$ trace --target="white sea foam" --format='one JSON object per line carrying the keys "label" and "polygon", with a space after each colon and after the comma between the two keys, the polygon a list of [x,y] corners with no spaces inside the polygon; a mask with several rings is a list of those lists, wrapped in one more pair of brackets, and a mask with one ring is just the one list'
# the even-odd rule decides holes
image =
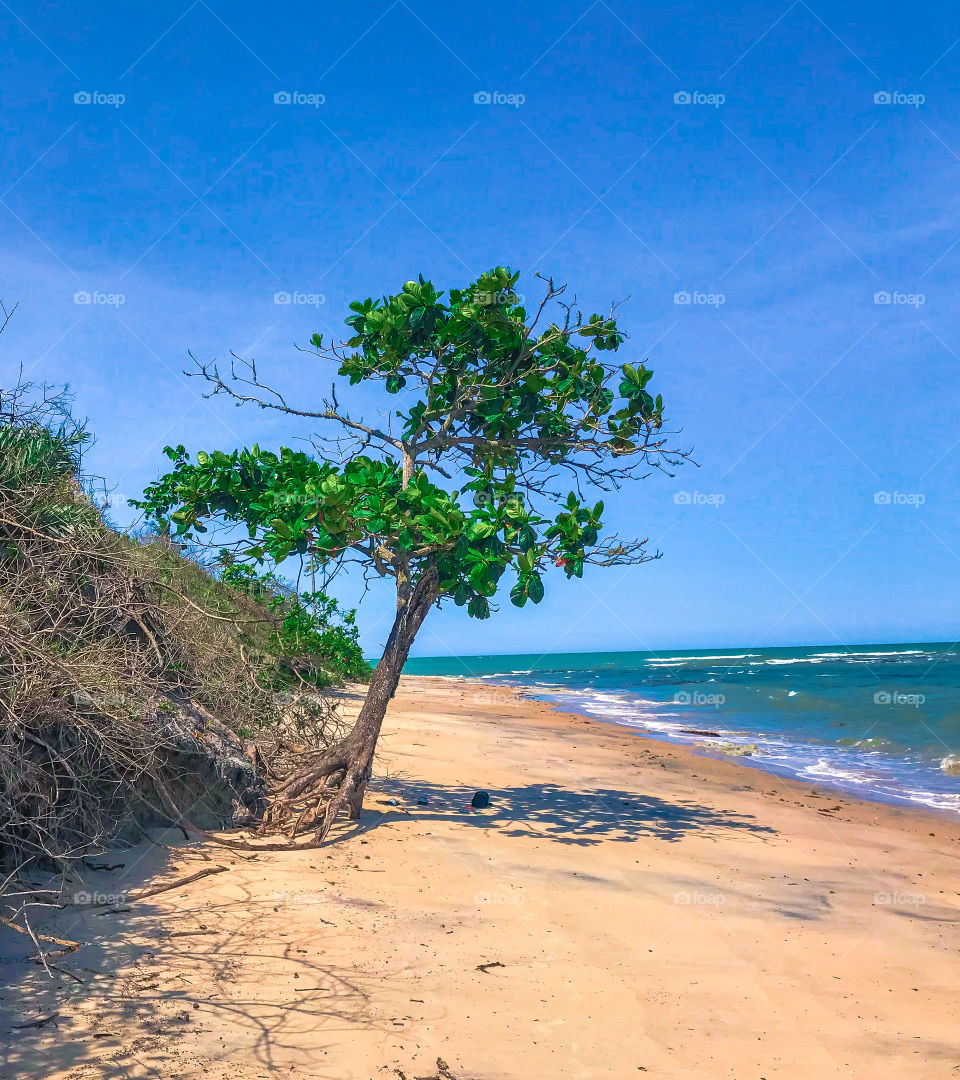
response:
{"label": "white sea foam", "polygon": [[864,651],[848,650],[841,652],[814,654],[815,657],[860,659],[861,658],[885,658],[903,656],[927,655],[927,650],[904,650],[882,651]]}
{"label": "white sea foam", "polygon": [[910,801],[919,803],[935,809],[942,809],[960,811],[960,793],[935,793],[927,791],[909,789],[904,793]]}
{"label": "white sea foam", "polygon": [[885,652],[857,652],[851,651],[814,654],[809,656],[788,658],[774,657],[750,661],[754,665],[767,665],[772,666],[802,664],[817,664],[839,659],[850,661],[886,659],[901,657],[931,655],[924,650],[900,650]]}
{"label": "white sea foam", "polygon": [[772,658],[760,660],[752,660],[750,665],[778,666],[805,663],[818,663],[823,661],[816,658],[811,657],[809,658]]}
{"label": "white sea foam", "polygon": [[759,655],[755,653],[748,653],[744,654],[714,654],[706,655],[702,654],[685,657],[662,657],[646,661],[647,665],[669,663],[680,663],[697,662],[703,660],[728,660],[743,659]]}
{"label": "white sea foam", "polygon": [[[683,657],[673,655],[638,661],[636,670],[623,672],[625,683],[617,688],[617,670],[536,671],[517,669],[483,677],[509,683],[512,676],[537,696],[604,722],[613,722],[638,734],[707,748],[712,741],[692,734],[691,729],[709,728],[729,744],[754,744],[756,751],[742,763],[870,798],[920,805],[960,813],[960,790],[949,766],[939,769],[941,754],[931,762],[919,754],[882,752],[876,747],[833,744],[829,734],[820,742],[820,722],[811,728],[812,742],[803,737],[776,735],[750,729],[754,710],[748,707],[740,727],[738,713],[732,707],[705,710],[672,699],[672,689],[661,685],[649,687],[654,699],[637,696],[644,680],[656,684],[680,678],[678,686],[687,686],[682,667],[697,665],[695,683],[732,681],[722,670],[728,663],[739,671],[734,679],[752,687],[768,680],[782,687],[765,695],[775,704],[802,695],[803,689],[796,689],[802,671],[763,674],[765,666],[804,665],[801,678],[828,677],[843,681],[849,672],[864,671],[869,663],[923,663],[923,658],[942,655],[935,649],[870,650],[861,652],[828,650],[799,656],[772,656],[759,653],[717,654]],[[781,715],[797,719],[797,706]],[[825,666],[824,673],[805,670],[810,666]]]}
{"label": "white sea foam", "polygon": [[839,768],[822,758],[814,765],[808,766],[801,770],[801,775],[805,775],[840,780],[848,783],[861,784],[868,783],[870,779],[851,770]]}

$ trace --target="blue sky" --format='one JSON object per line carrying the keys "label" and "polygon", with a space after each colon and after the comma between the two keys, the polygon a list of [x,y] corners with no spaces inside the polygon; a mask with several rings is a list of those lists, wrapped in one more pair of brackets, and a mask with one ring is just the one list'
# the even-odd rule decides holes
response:
{"label": "blue sky", "polygon": [[[0,0],[3,161],[0,167],[0,296],[21,305],[0,347],[3,381],[22,363],[31,378],[70,382],[99,440],[87,461],[121,497],[137,495],[162,467],[161,446],[180,441],[192,449],[290,443],[308,431],[281,418],[202,399],[200,385],[182,374],[189,348],[201,359],[241,352],[307,403],[326,390],[330,378],[292,347],[338,327],[350,299],[394,289],[420,271],[443,287],[465,284],[496,263],[524,271],[519,291],[536,296],[533,269],[569,282],[590,311],[627,296],[622,320],[631,337],[620,358],[648,361],[672,418],[701,465],[636,485],[608,504],[615,527],[648,536],[665,557],[645,567],[596,571],[583,582],[552,581],[540,608],[502,611],[481,625],[453,607],[430,618],[415,649],[420,655],[954,639],[960,586],[957,520],[960,372],[960,119],[960,10],[937,4],[669,4],[646,10],[615,2],[465,6],[408,1],[345,5],[216,3],[72,5]],[[386,636],[392,600],[386,585],[366,596],[360,616],[365,648],[374,653]],[[276,304],[276,293],[298,294],[298,303]]]}

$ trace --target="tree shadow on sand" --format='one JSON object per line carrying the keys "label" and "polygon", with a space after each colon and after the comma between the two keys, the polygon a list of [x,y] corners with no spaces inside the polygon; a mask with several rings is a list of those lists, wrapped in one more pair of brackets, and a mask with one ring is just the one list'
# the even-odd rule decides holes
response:
{"label": "tree shadow on sand", "polygon": [[[76,874],[73,887],[87,894],[122,894],[162,875],[182,876],[215,860],[237,871],[218,879],[216,892],[196,882],[158,906],[150,901],[73,908],[54,914],[45,930],[85,943],[79,951],[53,957],[51,976],[27,959],[31,943],[14,933],[0,942],[0,962],[7,966],[0,992],[0,1076],[39,1080],[58,1071],[82,1077],[135,1076],[149,1080],[198,1075],[243,1077],[275,1072],[279,1061],[317,1079],[338,1076],[332,1054],[343,1029],[382,1024],[385,1039],[396,1028],[374,1005],[390,981],[410,979],[407,971],[369,973],[358,968],[355,956],[331,953],[319,905],[315,912],[316,940],[285,936],[291,905],[326,902],[325,894],[289,890],[287,878],[276,878],[277,892],[264,877],[271,864],[244,852],[212,848],[203,840],[175,844],[167,837],[168,845],[117,854],[126,870]],[[379,780],[371,788],[362,819],[338,826],[338,841],[405,818],[424,825],[447,820],[461,828],[497,830],[501,835],[585,847],[606,842],[627,843],[649,838],[675,843],[693,835],[718,840],[733,830],[769,844],[777,833],[751,816],[724,812],[692,800],[671,800],[609,788],[578,790],[551,784],[529,784],[489,790],[490,806],[476,810],[469,806],[476,788],[453,784],[440,786],[396,775]],[[264,999],[252,971],[268,971],[282,989]],[[205,1033],[226,1019],[231,1043],[212,1047]],[[39,1028],[17,1026],[51,1016],[57,1019]],[[237,1071],[237,1060],[248,1061],[251,1071]]]}
{"label": "tree shadow on sand", "polygon": [[[371,999],[408,975],[403,971],[379,972],[373,980],[349,958],[327,955],[320,940],[323,894],[258,886],[258,865],[198,840],[177,845],[171,836],[170,855],[140,848],[113,851],[111,861],[128,869],[112,873],[73,872],[76,887],[86,895],[120,895],[163,877],[177,878],[208,864],[209,853],[233,869],[228,888],[212,895],[203,882],[187,885],[163,906],[147,901],[52,910],[37,929],[82,943],[78,950],[66,953],[46,944],[49,972],[31,960],[32,941],[0,926],[0,1080],[40,1080],[61,1073],[80,1080],[135,1077],[139,1080],[168,1080],[205,1075],[220,1080],[263,1076],[277,1070],[277,1057],[301,1070],[288,1075],[334,1080],[343,1075],[326,1055],[335,1051],[341,1031],[358,1026],[382,1030],[385,1038],[396,1029],[371,1006]],[[284,919],[305,904],[315,905],[316,941],[285,935]],[[211,1028],[230,1032],[230,1040],[215,1046],[204,1040]],[[263,971],[275,990],[265,994],[250,971]]]}
{"label": "tree shadow on sand", "polygon": [[[508,836],[544,839],[575,846],[590,846],[605,842],[631,842],[648,837],[675,843],[692,833],[718,837],[735,830],[772,838],[777,832],[752,816],[723,811],[692,800],[671,800],[608,788],[573,790],[553,784],[529,784],[489,790],[490,807],[474,810],[470,804],[476,789],[459,785],[439,785],[397,776],[377,780],[358,828],[366,830],[393,818],[395,813],[412,814],[419,820],[460,820],[467,826],[497,830]],[[393,811],[385,799],[397,799],[397,811]],[[354,832],[350,828],[338,834],[344,838]]]}

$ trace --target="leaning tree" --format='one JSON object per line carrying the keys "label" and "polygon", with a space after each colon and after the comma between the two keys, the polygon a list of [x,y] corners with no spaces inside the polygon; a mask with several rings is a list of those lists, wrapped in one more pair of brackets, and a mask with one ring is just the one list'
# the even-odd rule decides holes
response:
{"label": "leaning tree", "polygon": [[683,460],[687,452],[670,448],[664,429],[661,397],[646,390],[653,373],[644,366],[609,362],[624,341],[615,310],[585,318],[554,280],[540,276],[544,297],[529,313],[515,290],[519,275],[499,267],[466,288],[440,293],[425,278],[406,282],[397,295],[351,303],[350,338],[336,343],[314,334],[308,352],[332,363],[348,384],[377,383],[403,407],[381,413],[379,422],[363,421],[341,404],[336,388],[316,408],[300,408],[260,377],[255,362],[233,355],[228,371],[195,359],[195,371],[217,394],[323,424],[308,453],[288,448],[198,452],[193,461],[182,446],[165,450],[175,465],[136,504],[161,525],[173,525],[181,538],[193,539],[210,524],[248,529],[238,550],[250,560],[280,562],[295,554],[326,574],[352,562],[361,564],[367,578],[389,578],[396,591],[396,616],[354,727],[341,741],[308,757],[277,790],[268,825],[302,822],[305,809],[321,842],[342,807],[359,816],[381,726],[413,641],[431,608],[449,600],[483,620],[508,569],[512,604],[539,603],[544,594],[542,573],[552,565],[579,579],[586,565],[633,565],[652,558],[643,541],[602,534],[603,503],[585,498]]}

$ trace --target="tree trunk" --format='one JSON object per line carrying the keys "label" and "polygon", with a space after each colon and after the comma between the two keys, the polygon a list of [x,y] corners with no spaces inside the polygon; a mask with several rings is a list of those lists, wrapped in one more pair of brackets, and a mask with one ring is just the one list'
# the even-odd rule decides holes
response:
{"label": "tree trunk", "polygon": [[[290,817],[294,801],[315,798],[318,806],[327,797],[326,808],[316,830],[315,839],[322,843],[340,810],[346,806],[352,819],[360,816],[366,785],[370,778],[375,750],[387,707],[396,690],[402,669],[414,639],[437,596],[438,574],[432,566],[423,572],[403,602],[398,605],[397,614],[380,661],[373,672],[363,704],[354,726],[348,735],[309,764],[295,771],[279,790],[271,819]],[[338,788],[331,786],[341,777]]]}

